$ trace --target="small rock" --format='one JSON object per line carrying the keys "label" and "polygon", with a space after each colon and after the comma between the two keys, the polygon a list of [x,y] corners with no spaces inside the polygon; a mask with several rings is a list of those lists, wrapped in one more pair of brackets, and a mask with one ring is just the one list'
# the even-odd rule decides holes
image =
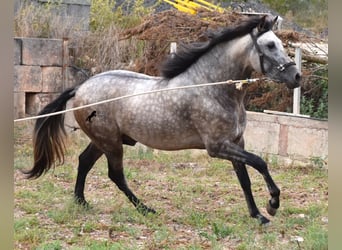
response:
{"label": "small rock", "polygon": [[291,239],[291,241],[302,242],[304,241],[304,238],[300,236],[292,236]]}
{"label": "small rock", "polygon": [[328,218],[326,217],[324,217],[321,219],[323,223],[328,224]]}

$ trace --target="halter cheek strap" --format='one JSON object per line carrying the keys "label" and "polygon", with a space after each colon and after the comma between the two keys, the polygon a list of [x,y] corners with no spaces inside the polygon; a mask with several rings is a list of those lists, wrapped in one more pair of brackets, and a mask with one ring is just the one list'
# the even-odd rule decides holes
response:
{"label": "halter cheek strap", "polygon": [[259,58],[261,70],[264,75],[266,72],[264,66],[264,60],[265,58],[271,63],[274,65],[278,65],[275,68],[281,72],[285,71],[287,68],[293,65],[297,65],[292,61],[284,64],[279,64],[272,58],[266,55],[262,52],[260,47],[257,42],[258,37],[259,37],[267,31],[263,31],[265,32],[261,32],[256,35],[253,34],[253,32],[250,33],[253,43],[259,55]]}
{"label": "halter cheek strap", "polygon": [[264,55],[260,48],[260,47],[257,42],[257,37],[258,37],[262,34],[264,33],[258,34],[256,37],[251,31],[250,35],[252,39],[254,47],[255,47],[259,56],[259,60],[262,73],[265,74],[264,63]]}

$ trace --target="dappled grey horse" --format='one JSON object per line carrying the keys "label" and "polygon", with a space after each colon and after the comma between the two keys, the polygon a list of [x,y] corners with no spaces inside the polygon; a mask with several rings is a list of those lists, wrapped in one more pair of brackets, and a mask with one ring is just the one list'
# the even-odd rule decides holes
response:
{"label": "dappled grey horse", "polygon": [[[246,164],[256,169],[263,176],[272,197],[267,204],[267,212],[274,216],[279,206],[280,191],[270,175],[266,163],[260,157],[244,150],[243,134],[246,123],[246,116],[243,100],[247,88],[238,89],[232,84],[224,84],[148,94],[81,109],[74,112],[75,119],[91,141],[85,150],[79,156],[78,174],[74,192],[76,201],[85,205],[84,189],[86,176],[97,160],[104,154],[108,162],[108,176],[137,208],[143,214],[156,212],[142,203],[127,186],[123,171],[123,144],[134,146],[137,141],[152,148],[164,150],[205,149],[211,157],[226,159],[231,161],[245,195],[250,215],[264,224],[270,221],[260,213],[253,198],[249,176],[246,168]],[[125,95],[172,87],[193,85],[220,81],[250,78],[253,71],[257,71],[278,82],[282,82],[291,89],[299,86],[301,76],[296,66],[285,53],[281,42],[271,30],[276,18],[269,16],[248,18],[235,27],[230,27],[215,33],[211,33],[207,42],[185,45],[175,54],[169,57],[161,67],[162,77],[153,77],[142,74],[121,70],[105,72],[92,77],[79,86],[67,90],[42,110],[39,114],[44,114],[64,110],[67,102],[72,98],[75,107]],[[34,167],[26,172],[29,178],[37,178],[54,166],[56,162],[64,162],[64,115],[61,114],[38,119],[34,129]]]}

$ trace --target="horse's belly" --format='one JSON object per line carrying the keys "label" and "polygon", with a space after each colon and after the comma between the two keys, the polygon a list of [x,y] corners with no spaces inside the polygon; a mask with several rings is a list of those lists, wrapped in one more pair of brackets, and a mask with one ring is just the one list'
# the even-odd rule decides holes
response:
{"label": "horse's belly", "polygon": [[193,148],[200,149],[205,148],[201,138],[193,128],[189,128],[185,123],[183,126],[175,126],[167,125],[159,126],[151,121],[151,123],[148,122],[143,125],[138,125],[131,127],[126,131],[127,128],[122,128],[125,134],[126,134],[135,140],[143,144],[152,148],[163,150],[172,150],[189,149]]}
{"label": "horse's belly", "polygon": [[162,150],[173,150],[192,149],[203,149],[205,148],[203,143],[197,138],[192,138],[188,137],[186,138],[182,137],[172,138],[169,137],[168,139],[156,138],[151,138],[145,139],[147,138],[142,138],[138,141],[143,144],[149,147]]}

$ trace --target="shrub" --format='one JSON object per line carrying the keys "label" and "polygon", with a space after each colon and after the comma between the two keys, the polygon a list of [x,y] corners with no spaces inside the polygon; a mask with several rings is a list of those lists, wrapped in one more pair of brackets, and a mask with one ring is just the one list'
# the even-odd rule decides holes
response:
{"label": "shrub", "polygon": [[328,76],[327,78],[328,72],[327,65],[319,66],[315,65],[317,66],[312,70],[311,74],[306,77],[307,78],[303,86],[301,100],[301,113],[309,115],[315,118],[328,119]]}

